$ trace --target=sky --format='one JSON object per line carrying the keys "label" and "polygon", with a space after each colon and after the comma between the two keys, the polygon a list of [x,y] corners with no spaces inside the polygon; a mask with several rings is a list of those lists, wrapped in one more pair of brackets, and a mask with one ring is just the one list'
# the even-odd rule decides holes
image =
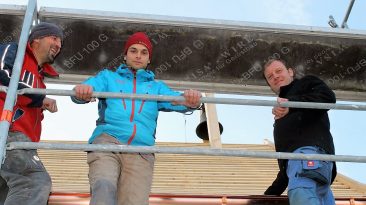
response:
{"label": "sky", "polygon": [[[86,0],[76,0],[70,1],[62,0],[54,1],[38,0],[38,6],[85,9],[123,12],[204,18],[267,23],[329,27],[328,23],[329,15],[333,15],[336,21],[340,26],[344,17],[350,1],[346,0],[265,0],[227,0],[223,1],[213,0],[186,0],[182,1],[160,0],[143,0],[137,1],[115,0],[87,0],[88,7],[84,8]],[[217,105],[218,118],[225,128],[221,138],[223,143],[238,143],[243,144],[247,143],[262,144],[265,138],[273,141],[272,133],[273,129],[273,118],[270,107],[246,106],[232,105]],[[54,114],[45,113],[45,117],[42,138],[44,140],[87,140],[95,127],[95,121],[97,117],[97,103],[85,105],[77,105],[72,103],[68,97],[51,96],[58,101],[59,112]],[[331,110],[329,112],[331,127],[337,154],[344,155],[366,155],[364,147],[366,141],[364,129],[366,116],[366,111],[339,111]],[[199,111],[191,115],[186,115],[171,113],[160,113],[157,131],[157,141],[192,142],[202,142],[195,134],[195,129],[199,122]],[[349,29],[366,30],[365,15],[366,1],[362,0],[356,0],[348,21]],[[366,165],[361,163],[337,163],[339,172],[360,182],[366,183]],[[260,99],[276,99],[269,97],[264,97],[229,95],[215,95],[221,97]],[[0,3],[25,5],[28,1],[20,0],[0,0]],[[72,89],[72,86],[50,84],[47,88]]]}

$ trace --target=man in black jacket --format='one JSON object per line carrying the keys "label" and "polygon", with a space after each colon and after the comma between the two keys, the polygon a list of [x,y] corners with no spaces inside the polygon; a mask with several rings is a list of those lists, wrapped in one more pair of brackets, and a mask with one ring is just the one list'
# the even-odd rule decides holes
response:
{"label": "man in black jacket", "polygon": [[[327,112],[329,110],[318,109],[288,108],[275,106],[272,111],[275,120],[274,127],[274,135],[275,147],[277,152],[286,152],[310,154],[335,154],[333,139],[330,130],[330,124]],[[335,201],[330,186],[336,175],[336,167],[334,162],[314,160],[278,160],[280,170],[275,181],[265,192],[266,195],[281,195],[287,186],[290,204],[297,205],[334,205]],[[278,102],[293,101],[328,103],[336,103],[335,93],[321,80],[314,76],[306,76],[300,79],[294,79],[294,70],[287,67],[285,61],[273,59],[267,62],[264,67],[264,76],[268,84],[271,88],[278,96]]]}

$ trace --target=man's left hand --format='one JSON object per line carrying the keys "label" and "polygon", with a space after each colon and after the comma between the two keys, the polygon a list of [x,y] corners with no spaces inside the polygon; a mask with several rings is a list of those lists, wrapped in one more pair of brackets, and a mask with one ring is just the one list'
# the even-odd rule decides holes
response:
{"label": "man's left hand", "polygon": [[185,107],[195,108],[199,107],[200,103],[200,100],[202,96],[201,92],[200,92],[196,90],[191,90],[191,89],[189,90],[185,90],[183,96],[185,99],[185,101],[181,102],[171,102],[175,105],[179,104],[182,105],[187,106]]}
{"label": "man's left hand", "polygon": [[56,105],[56,100],[49,98],[45,97],[43,101],[43,105],[42,108],[49,111],[49,112],[54,113],[58,111],[57,104]]}

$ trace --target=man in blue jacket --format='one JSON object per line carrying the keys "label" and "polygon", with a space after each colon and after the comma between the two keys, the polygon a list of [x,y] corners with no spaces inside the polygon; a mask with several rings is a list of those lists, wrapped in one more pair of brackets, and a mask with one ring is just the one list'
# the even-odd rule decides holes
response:
{"label": "man in blue jacket", "polygon": [[[277,152],[288,152],[310,154],[335,154],[333,139],[330,130],[330,124],[327,112],[329,110],[321,109],[312,109],[290,108],[275,106],[272,111],[275,120],[274,127],[274,135],[275,147]],[[288,196],[291,205],[334,205],[335,201],[330,186],[336,175],[336,170],[335,163],[330,161],[308,160],[279,160],[279,166],[280,170],[275,181],[265,192],[266,195],[281,195],[284,190],[288,187]],[[278,102],[293,101],[308,102],[331,103],[336,103],[336,98],[334,92],[320,79],[314,76],[309,75],[299,79],[294,78],[295,72],[292,68],[288,68],[283,60],[269,60],[264,67],[264,76],[272,91],[278,95]]]}
{"label": "man in blue jacket", "polygon": [[[75,86],[76,97],[72,98],[75,103],[81,103],[90,102],[93,91],[100,92],[117,92],[135,94],[144,94],[177,96],[184,95],[185,102],[163,102],[139,100],[119,99],[99,99],[98,110],[99,108],[99,118],[97,121],[97,126],[88,142],[92,144],[120,144],[138,146],[153,146],[155,143],[155,134],[158,115],[158,111],[175,111],[184,113],[192,110],[200,105],[201,92],[191,90],[186,90],[183,94],[172,90],[161,81],[155,81],[153,72],[146,69],[152,57],[152,45],[148,37],[143,32],[138,32],[129,37],[125,45],[124,53],[125,55],[124,59],[126,63],[119,66],[116,71],[111,71],[106,69],[100,72],[94,77],[88,79],[80,85]],[[153,170],[155,158],[154,154],[98,152],[91,152],[87,154],[87,161],[89,165],[89,179],[92,197],[90,205],[148,205],[149,195],[152,182]]]}

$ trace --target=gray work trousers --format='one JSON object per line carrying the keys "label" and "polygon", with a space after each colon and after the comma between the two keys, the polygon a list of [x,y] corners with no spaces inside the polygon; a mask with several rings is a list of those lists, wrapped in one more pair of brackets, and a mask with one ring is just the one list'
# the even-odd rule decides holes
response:
{"label": "gray work trousers", "polygon": [[[0,170],[0,205],[46,205],[48,200],[52,185],[50,177],[38,156],[37,150],[25,150],[17,149],[7,151],[5,161]],[[21,132],[9,132],[9,136],[7,140],[8,143],[17,141],[28,142],[31,140]]]}

